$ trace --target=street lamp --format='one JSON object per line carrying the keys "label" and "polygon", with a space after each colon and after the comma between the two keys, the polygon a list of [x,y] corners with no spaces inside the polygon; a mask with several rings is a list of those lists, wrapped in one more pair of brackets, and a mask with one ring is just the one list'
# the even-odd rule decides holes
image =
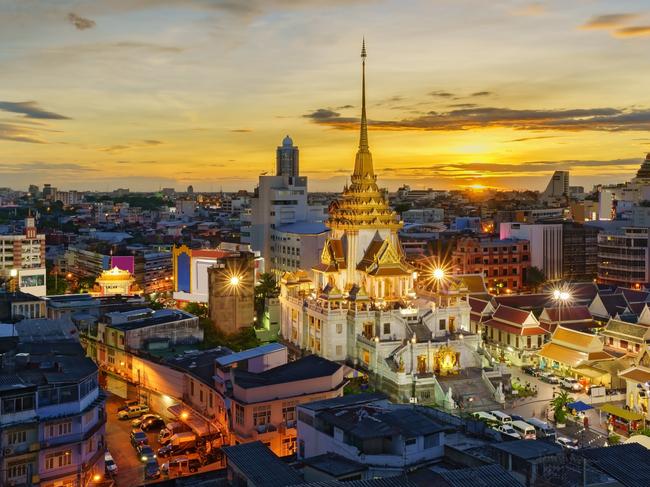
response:
{"label": "street lamp", "polygon": [[183,421],[187,420],[189,416],[189,413],[187,411],[183,411],[180,416]]}
{"label": "street lamp", "polygon": [[442,282],[445,278],[445,272],[443,268],[439,267],[432,270],[432,276],[436,282],[436,284],[438,295],[438,307],[441,307],[441,286]]}
{"label": "street lamp", "polygon": [[561,324],[561,310],[564,305],[571,300],[571,295],[567,290],[557,289],[553,290],[553,298],[558,304],[558,326],[562,325]]}
{"label": "street lamp", "polygon": [[18,274],[18,270],[14,268],[10,270],[11,284],[11,289],[14,294],[16,293],[16,281]]}
{"label": "street lamp", "polygon": [[239,276],[235,275],[232,275],[229,280],[229,284],[234,287],[236,287],[240,284],[241,280]]}

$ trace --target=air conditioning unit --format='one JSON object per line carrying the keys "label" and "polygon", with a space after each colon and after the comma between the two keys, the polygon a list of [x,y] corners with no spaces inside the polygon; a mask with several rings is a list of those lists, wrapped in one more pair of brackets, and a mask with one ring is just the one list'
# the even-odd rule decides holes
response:
{"label": "air conditioning unit", "polygon": [[3,451],[4,455],[7,456],[13,455],[14,451],[14,449],[12,448],[5,448]]}

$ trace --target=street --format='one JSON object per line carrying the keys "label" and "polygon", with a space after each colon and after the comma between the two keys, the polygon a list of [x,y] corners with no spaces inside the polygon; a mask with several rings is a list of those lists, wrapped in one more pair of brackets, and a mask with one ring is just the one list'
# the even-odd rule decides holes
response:
{"label": "street", "polygon": [[[510,366],[509,371],[512,375],[512,381],[517,377],[522,384],[530,383],[532,387],[537,386],[538,394],[534,397],[513,400],[506,403],[505,412],[518,415],[527,418],[533,417],[547,421],[547,410],[555,392],[563,390],[559,385],[555,385],[544,382],[538,378],[526,374],[518,367]],[[586,446],[604,446],[607,438],[606,426],[600,422],[598,410],[595,408],[585,411],[589,421],[589,430],[585,432],[582,423],[569,422],[565,428],[557,430],[559,435],[577,439],[582,444]],[[577,393],[570,392],[570,396],[576,401],[582,401],[587,404],[591,403],[590,397],[583,392]]]}

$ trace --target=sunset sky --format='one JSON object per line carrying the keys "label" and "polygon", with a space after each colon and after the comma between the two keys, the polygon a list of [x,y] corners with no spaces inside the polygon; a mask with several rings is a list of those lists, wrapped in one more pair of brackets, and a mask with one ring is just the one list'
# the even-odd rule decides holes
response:
{"label": "sunset sky", "polygon": [[542,189],[554,169],[570,169],[573,184],[621,182],[632,176],[650,146],[650,3],[646,1],[565,0],[533,2],[505,0],[109,0],[0,0],[0,185],[26,190],[28,184],[49,182],[61,189],[109,190],[119,187],[152,191],[168,185],[182,190],[190,183],[198,191],[252,189],[260,173],[274,170],[275,148],[288,133],[300,148],[302,174],[309,176],[311,190],[340,190],[354,165],[360,97],[360,43],[364,35],[368,48],[367,77],[370,144],[381,185],[394,189],[406,182],[412,187],[456,188],[478,183],[499,188]]}

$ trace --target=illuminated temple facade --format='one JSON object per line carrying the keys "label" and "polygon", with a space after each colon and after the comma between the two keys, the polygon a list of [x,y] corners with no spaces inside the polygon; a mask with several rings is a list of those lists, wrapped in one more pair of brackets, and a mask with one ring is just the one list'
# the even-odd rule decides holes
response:
{"label": "illuminated temple facade", "polygon": [[303,270],[284,274],[281,280],[281,335],[287,344],[303,352],[317,354],[333,361],[345,362],[367,372],[378,387],[397,400],[411,400],[415,396],[419,402],[441,401],[445,392],[436,377],[457,373],[461,368],[479,364],[478,337],[470,333],[470,309],[466,300],[467,288],[461,279],[450,279],[432,292],[406,259],[398,238],[398,230],[404,225],[388,203],[385,191],[378,186],[369,146],[366,114],[365,71],[365,44],[362,53],[362,104],[359,145],[350,184],[346,185],[339,199],[330,205],[327,223],[331,233],[322,250],[320,262],[313,270],[313,279]]}

